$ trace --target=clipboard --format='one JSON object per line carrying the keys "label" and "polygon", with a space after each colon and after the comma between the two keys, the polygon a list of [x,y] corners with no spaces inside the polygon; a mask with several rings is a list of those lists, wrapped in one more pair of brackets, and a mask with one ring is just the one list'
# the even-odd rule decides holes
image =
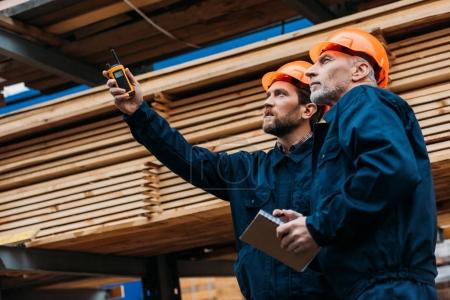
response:
{"label": "clipboard", "polygon": [[262,210],[260,210],[253,220],[239,238],[241,240],[253,246],[259,250],[287,265],[298,272],[303,272],[309,264],[319,252],[321,249],[314,249],[314,250],[296,253],[280,248],[280,241],[276,235],[276,228],[285,223],[279,218],[275,217],[268,213]]}

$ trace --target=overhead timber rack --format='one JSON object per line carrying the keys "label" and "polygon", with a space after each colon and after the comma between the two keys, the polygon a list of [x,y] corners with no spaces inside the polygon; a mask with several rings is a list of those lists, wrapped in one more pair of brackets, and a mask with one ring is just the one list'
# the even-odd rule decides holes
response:
{"label": "overhead timber rack", "polygon": [[[10,275],[11,287],[19,281],[10,274],[35,274],[41,272],[48,275],[62,274],[69,276],[103,275],[101,267],[83,270],[69,263],[66,273],[52,265],[32,267],[21,265],[16,257],[37,251],[36,257],[53,254],[62,258],[66,255],[86,255],[88,261],[104,258],[110,262],[122,259],[139,269],[119,272],[119,268],[104,272],[118,276],[148,277],[152,270],[167,270],[165,283],[171,288],[176,286],[176,277],[181,274],[193,274],[203,266],[215,274],[231,274],[232,255],[225,256],[226,260],[213,260],[203,253],[197,261],[185,260],[181,253],[196,253],[203,247],[226,249],[233,241],[230,213],[227,203],[189,184],[170,171],[133,139],[104,85],[0,117],[0,238],[31,231],[27,239],[20,241],[21,248],[4,246],[0,250],[10,254],[11,260],[0,271],[0,275]],[[153,107],[184,135],[190,143],[206,147],[213,151],[268,150],[274,146],[274,138],[261,131],[261,112],[264,96],[259,80],[261,74],[290,60],[307,58],[308,49],[315,42],[323,39],[333,30],[349,26],[361,28],[377,35],[389,50],[391,62],[390,89],[399,94],[411,105],[421,126],[431,161],[437,200],[439,225],[446,238],[450,235],[450,0],[425,1],[404,0],[327,22],[292,33],[191,62],[138,76],[146,99],[152,103]],[[173,267],[174,256],[179,261]],[[150,266],[144,270],[137,265]],[[159,281],[159,290],[164,290]]]}

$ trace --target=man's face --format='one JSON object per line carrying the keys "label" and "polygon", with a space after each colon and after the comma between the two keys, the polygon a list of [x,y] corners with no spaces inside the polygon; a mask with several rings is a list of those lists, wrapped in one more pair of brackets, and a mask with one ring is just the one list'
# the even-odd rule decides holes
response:
{"label": "man's face", "polygon": [[311,68],[307,70],[306,74],[310,79],[311,101],[317,104],[334,105],[345,93],[349,88],[352,81],[352,60],[351,56],[338,51],[328,50],[323,53]]}
{"label": "man's face", "polygon": [[302,124],[301,111],[296,87],[290,83],[282,81],[275,81],[270,87],[267,92],[267,97],[264,104],[263,119],[263,128],[264,132],[280,137],[284,136]]}

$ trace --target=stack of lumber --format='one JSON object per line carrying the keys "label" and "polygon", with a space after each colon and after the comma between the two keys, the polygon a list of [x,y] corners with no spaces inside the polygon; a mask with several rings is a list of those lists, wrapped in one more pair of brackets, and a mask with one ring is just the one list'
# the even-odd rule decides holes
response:
{"label": "stack of lumber", "polygon": [[[391,69],[392,73],[390,77],[393,81],[391,87],[395,91],[400,92],[401,96],[412,106],[422,130],[432,164],[438,202],[442,202],[450,200],[449,188],[450,170],[448,164],[450,157],[450,84],[447,78],[450,71],[450,29],[447,28],[389,44],[389,49],[395,57],[394,64]],[[422,88],[415,88],[418,84]]]}
{"label": "stack of lumber", "polygon": [[156,178],[151,171],[158,166],[150,165],[144,158],[76,174],[69,176],[15,189],[0,193],[0,228],[2,236],[35,228],[39,230],[35,238],[37,239],[63,232],[74,230],[96,224],[114,223],[118,220],[138,220],[144,218],[151,208],[150,203],[152,195],[157,191]]}
{"label": "stack of lumber", "polygon": [[[112,100],[103,89],[98,88],[71,99],[66,98],[0,119],[0,136],[2,161],[0,167],[0,235],[32,228],[40,229],[37,235],[27,246],[132,255],[149,255],[171,252],[216,243],[222,243],[233,240],[228,204],[191,185],[175,175],[135,142],[120,117],[110,117],[78,125],[80,120],[107,112],[112,109]],[[292,58],[294,50],[286,45],[298,46],[295,59],[305,58],[308,45],[327,34],[329,30],[347,23],[337,19],[335,23],[306,31],[302,35],[285,37],[236,52],[221,55],[225,65],[219,65],[217,57],[140,77],[146,97],[158,92],[153,106],[192,143],[216,151],[245,151],[268,150],[274,146],[274,138],[261,131],[261,111],[264,95],[258,79],[269,66],[275,68]],[[449,102],[448,29],[423,30],[417,35],[386,44],[392,55],[391,88],[405,98],[414,109],[423,131],[432,163],[439,208],[450,207],[449,185],[450,167]],[[410,16],[418,13],[439,20],[445,12],[442,1],[434,1],[434,5],[415,1],[404,10],[411,10],[404,16],[396,3],[390,20],[382,10],[377,10],[371,18],[369,13],[359,16],[363,28],[383,25],[390,30],[382,31],[389,42],[389,32],[406,29],[401,20],[408,20],[417,26],[418,21]],[[255,75],[252,80],[248,78],[227,83],[230,75],[246,72]],[[218,77],[223,80],[222,88],[206,92],[202,89],[209,83],[217,85]],[[196,93],[189,97],[175,97],[177,89],[185,92],[189,86]],[[442,227],[450,226],[450,220],[443,211],[439,222]],[[68,121],[63,130],[46,133],[45,129],[59,127]],[[22,141],[13,142],[32,133],[32,137]],[[239,59],[237,52],[247,59]]]}
{"label": "stack of lumber", "polygon": [[390,79],[393,81],[390,88],[400,93],[403,98],[411,105],[421,126],[431,161],[438,208],[438,222],[440,227],[445,229],[446,237],[450,237],[450,211],[450,99],[450,84],[448,80],[450,71],[450,29],[446,28],[389,44],[389,49],[395,58],[392,65]]}
{"label": "stack of lumber", "polygon": [[[203,205],[224,204],[220,200],[189,184],[164,167],[141,146],[134,142],[125,123],[118,116],[13,144],[3,148],[5,159],[0,167],[4,180],[0,183],[2,204],[0,214],[0,231],[3,235],[33,228],[40,230],[33,241],[37,243],[59,234],[66,234],[118,225],[147,219],[150,215],[191,210]],[[153,105],[163,115],[191,142],[208,148],[213,151],[264,150],[274,145],[274,138],[261,131],[261,112],[264,95],[258,79],[170,103],[160,95]]]}
{"label": "stack of lumber", "polygon": [[181,298],[183,300],[208,300],[212,299],[219,300],[242,300],[244,299],[238,287],[236,279],[233,277],[205,277],[197,278],[188,277],[184,278],[180,278]]}

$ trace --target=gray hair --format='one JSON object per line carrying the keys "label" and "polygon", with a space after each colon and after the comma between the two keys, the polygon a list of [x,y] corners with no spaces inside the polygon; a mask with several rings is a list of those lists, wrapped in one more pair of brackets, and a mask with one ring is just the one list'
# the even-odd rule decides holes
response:
{"label": "gray hair", "polygon": [[367,64],[369,67],[369,72],[367,76],[369,80],[377,84],[377,82],[374,69],[370,63],[370,62],[363,58],[359,56],[353,56],[353,65],[354,65],[359,62],[363,62]]}

